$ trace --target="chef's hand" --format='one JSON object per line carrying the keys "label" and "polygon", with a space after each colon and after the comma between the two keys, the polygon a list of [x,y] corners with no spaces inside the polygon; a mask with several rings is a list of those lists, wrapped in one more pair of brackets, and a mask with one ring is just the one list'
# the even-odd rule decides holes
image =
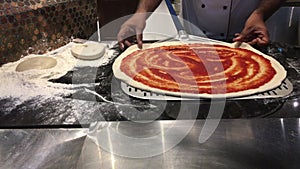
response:
{"label": "chef's hand", "polygon": [[134,44],[137,43],[139,48],[141,49],[142,47],[142,43],[143,35],[142,33],[146,25],[146,14],[140,13],[136,13],[124,23],[121,27],[119,32],[117,36],[117,38],[119,45],[122,50],[125,48]]}
{"label": "chef's hand", "polygon": [[244,28],[241,33],[239,33],[235,34],[236,37],[232,40],[235,41],[246,42],[251,45],[255,45],[256,44],[260,46],[267,45],[269,42],[269,34],[265,23],[263,19],[263,16],[258,13],[257,13],[254,11],[247,20],[245,24]]}

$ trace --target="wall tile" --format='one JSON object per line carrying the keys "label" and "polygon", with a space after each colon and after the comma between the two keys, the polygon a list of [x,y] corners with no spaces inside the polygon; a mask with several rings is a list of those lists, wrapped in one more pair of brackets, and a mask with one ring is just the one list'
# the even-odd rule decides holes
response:
{"label": "wall tile", "polygon": [[70,41],[71,37],[87,39],[96,31],[96,20],[97,16],[96,11],[96,0],[0,0],[0,65],[8,62],[15,61],[26,55],[32,53],[39,54],[46,53],[47,51],[55,49],[64,45]]}

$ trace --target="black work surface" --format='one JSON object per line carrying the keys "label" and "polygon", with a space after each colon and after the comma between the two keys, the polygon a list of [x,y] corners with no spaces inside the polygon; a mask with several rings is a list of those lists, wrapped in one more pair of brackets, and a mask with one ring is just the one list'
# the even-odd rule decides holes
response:
{"label": "black work surface", "polygon": [[[180,118],[185,119],[194,118],[197,113],[197,119],[204,119],[207,115],[211,104],[209,100],[202,101],[197,112],[193,113],[194,102],[165,101],[167,102],[147,100],[142,100],[130,97],[123,93],[119,86],[119,81],[114,78],[112,71],[112,62],[97,68],[97,73],[95,81],[95,85],[91,85],[89,89],[96,92],[104,98],[99,97],[87,92],[83,88],[77,91],[72,95],[65,97],[52,97],[42,103],[36,101],[40,98],[33,98],[16,106],[16,98],[8,98],[0,100],[0,127],[4,128],[49,127],[84,127],[95,121],[116,121],[139,120],[169,120],[176,119],[179,112],[188,115]],[[222,119],[273,117],[271,118],[285,118],[300,117],[299,94],[300,72],[300,51],[299,47],[278,43],[274,43],[257,49],[275,58],[284,66],[288,73],[287,78],[293,83],[294,91],[288,96],[283,98],[271,99],[241,100],[236,101],[232,100],[226,102]],[[68,84],[85,82],[85,79],[90,79],[93,75],[88,73],[95,71],[90,67],[84,67],[75,71],[70,71],[64,76],[58,79],[53,79],[52,82],[57,83],[64,83]],[[78,76],[78,81],[74,81],[73,76]]]}

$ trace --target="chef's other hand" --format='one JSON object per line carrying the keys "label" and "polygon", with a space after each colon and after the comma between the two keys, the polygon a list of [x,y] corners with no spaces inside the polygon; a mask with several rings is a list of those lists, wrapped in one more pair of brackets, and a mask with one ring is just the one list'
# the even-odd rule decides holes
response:
{"label": "chef's other hand", "polygon": [[255,45],[256,44],[260,46],[267,45],[269,42],[269,34],[262,15],[254,11],[247,20],[245,24],[244,28],[241,33],[239,33],[235,34],[236,37],[232,40],[235,41],[239,41],[246,42],[251,45]]}
{"label": "chef's other hand", "polygon": [[119,45],[122,50],[125,48],[134,44],[137,43],[139,48],[141,49],[142,47],[142,43],[143,35],[142,33],[146,25],[146,14],[142,13],[136,13],[125,22],[121,27],[119,33],[118,32],[117,38]]}

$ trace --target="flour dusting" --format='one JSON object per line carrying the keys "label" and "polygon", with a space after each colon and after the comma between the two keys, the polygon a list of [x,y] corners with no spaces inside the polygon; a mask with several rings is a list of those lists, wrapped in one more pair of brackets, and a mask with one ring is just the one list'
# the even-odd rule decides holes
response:
{"label": "flour dusting", "polygon": [[[53,97],[60,97],[67,96],[77,91],[74,89],[79,87],[72,84],[63,84],[53,83],[48,80],[58,78],[63,76],[69,71],[77,67],[89,66],[92,67],[98,67],[106,64],[110,62],[113,56],[113,51],[107,49],[105,55],[99,59],[95,60],[87,61],[80,60],[74,57],[71,53],[71,48],[74,43],[70,41],[70,43],[58,49],[42,55],[30,55],[26,56],[15,62],[8,63],[0,67],[0,77],[1,81],[0,86],[0,99],[10,98],[13,100],[19,100],[19,102],[23,102],[30,99],[38,97],[40,101]],[[21,72],[17,72],[16,69],[19,63],[29,58],[36,57],[39,56],[45,56],[55,58],[58,64],[52,68],[48,69],[40,70],[34,70],[34,69]]]}

